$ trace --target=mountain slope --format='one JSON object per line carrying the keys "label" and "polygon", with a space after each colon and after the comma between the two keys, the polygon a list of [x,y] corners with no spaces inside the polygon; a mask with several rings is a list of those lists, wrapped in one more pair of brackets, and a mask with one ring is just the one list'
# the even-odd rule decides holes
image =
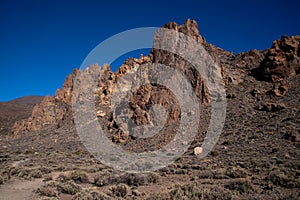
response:
{"label": "mountain slope", "polygon": [[32,110],[35,105],[40,103],[44,97],[40,96],[25,96],[27,97],[22,97],[17,99],[6,102],[0,102],[0,126],[1,124],[0,130],[0,134],[8,135],[11,134],[11,128],[17,121],[24,120],[30,117],[32,112]]}
{"label": "mountain slope", "polygon": [[[45,181],[36,192],[34,196],[50,196],[61,199],[206,199],[299,199],[300,139],[300,76],[297,63],[299,58],[299,36],[284,37],[276,41],[271,48],[263,51],[254,50],[235,55],[210,44],[199,34],[197,22],[188,19],[182,26],[172,22],[163,26],[187,34],[205,47],[212,56],[221,71],[226,90],[227,108],[225,124],[217,143],[211,153],[201,160],[194,153],[194,147],[200,147],[206,135],[209,121],[211,99],[207,92],[206,84],[201,78],[200,74],[194,73],[191,65],[172,53],[153,49],[149,55],[135,59],[128,59],[114,74],[106,65],[101,67],[94,65],[83,71],[76,70],[68,76],[61,90],[57,91],[54,97],[47,96],[33,111],[31,117],[15,124],[13,137],[1,137],[0,154],[0,173],[5,184],[22,178],[39,180],[41,176]],[[153,137],[144,139],[125,134],[111,113],[110,102],[114,94],[120,94],[117,88],[128,89],[131,84],[125,81],[118,85],[118,80],[147,63],[162,63],[180,71],[191,81],[201,108],[202,119],[196,136],[186,152],[169,165],[150,173],[142,174],[129,174],[106,166],[100,161],[91,156],[79,137],[72,120],[71,98],[81,102],[86,97],[74,92],[75,96],[71,96],[74,88],[75,76],[79,74],[79,82],[82,81],[82,89],[90,89],[89,82],[83,82],[85,76],[103,74],[95,91],[95,119],[107,130],[107,136],[115,145],[130,152],[149,152],[160,148],[174,139],[181,113],[176,100],[170,91],[163,87],[146,84],[136,90],[129,102],[130,113],[134,122],[140,125],[156,122],[149,119],[151,103],[161,103],[167,112],[166,128]],[[147,75],[141,76],[146,79]]]}

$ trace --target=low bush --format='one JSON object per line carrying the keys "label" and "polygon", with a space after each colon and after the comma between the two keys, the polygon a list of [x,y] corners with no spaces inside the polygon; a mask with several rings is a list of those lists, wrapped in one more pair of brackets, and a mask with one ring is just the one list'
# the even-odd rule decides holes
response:
{"label": "low bush", "polygon": [[87,174],[81,171],[75,171],[71,172],[69,176],[71,180],[75,181],[77,183],[88,183],[89,181]]}
{"label": "low bush", "polygon": [[119,184],[118,184],[114,186],[113,186],[110,188],[112,196],[116,197],[120,197],[123,198],[128,194],[129,194],[131,189],[130,188],[128,185],[121,183]]}
{"label": "low bush", "polygon": [[112,172],[106,170],[104,171],[103,171],[98,174],[94,177],[94,184],[99,187],[100,187],[114,183],[116,180],[115,181],[115,177],[112,173]]}
{"label": "low bush", "polygon": [[46,185],[44,185],[40,187],[36,190],[36,194],[37,193],[42,196],[53,197],[57,197],[58,193],[57,192],[53,186],[54,185],[48,184]]}
{"label": "low bush", "polygon": [[67,194],[74,195],[79,192],[81,191],[81,187],[78,185],[73,181],[69,181],[67,182],[58,184],[57,189],[59,192]]}
{"label": "low bush", "polygon": [[145,185],[153,183],[157,183],[159,179],[159,175],[155,174],[157,173],[153,173],[137,174],[138,173],[132,174],[126,173],[118,178],[118,182],[120,183],[124,183],[130,186],[138,186]]}
{"label": "low bush", "polygon": [[62,182],[66,182],[72,180],[77,183],[88,183],[89,181],[88,177],[86,173],[81,171],[71,171],[73,172],[65,173],[61,173],[58,178],[59,181]]}
{"label": "low bush", "polygon": [[211,188],[200,186],[196,183],[190,183],[192,184],[188,184],[179,186],[175,186],[175,188],[171,190],[167,196],[168,197],[164,197],[160,198],[163,199],[174,200],[172,199],[181,200],[196,200],[200,199],[211,200],[219,199],[217,200],[227,200],[232,199],[232,195],[228,190],[227,192],[224,188],[214,187],[216,188]]}

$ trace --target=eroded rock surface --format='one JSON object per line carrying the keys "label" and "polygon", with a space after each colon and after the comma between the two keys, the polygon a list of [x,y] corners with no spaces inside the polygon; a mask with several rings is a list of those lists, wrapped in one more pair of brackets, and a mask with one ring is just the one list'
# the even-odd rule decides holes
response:
{"label": "eroded rock surface", "polygon": [[[159,63],[181,72],[191,83],[194,90],[201,104],[209,104],[210,102],[208,91],[200,74],[193,66],[182,58],[172,53],[157,49],[153,49],[148,56],[142,56],[138,59],[129,59],[115,72],[111,72],[110,68],[106,65],[102,67],[95,65],[90,67],[84,71],[74,70],[72,74],[68,76],[62,88],[57,90],[54,97],[48,96],[38,105],[34,109],[30,118],[16,123],[13,128],[14,133],[39,130],[48,125],[60,126],[64,123],[72,122],[72,113],[71,109],[72,103],[72,94],[76,75],[80,74],[102,73],[95,91],[95,98],[96,116],[104,120],[108,120],[108,126],[114,134],[113,140],[117,142],[126,142],[130,137],[122,131],[116,124],[111,113],[111,99],[113,94],[117,97],[120,87],[124,90],[132,90],[132,84],[121,79],[126,74],[138,70],[141,65],[152,64],[156,64],[156,73],[159,73]],[[134,91],[129,103],[130,115],[134,123],[138,125],[153,124],[152,120],[150,116],[151,105],[158,104],[164,107],[167,112],[167,124],[173,123],[180,118],[180,111],[178,103],[175,99],[174,94],[167,88],[160,85],[152,85],[148,79],[149,72],[145,72],[142,76],[142,80],[148,80],[148,84],[142,85]],[[162,27],[181,32],[191,37],[200,44],[202,44],[207,51],[213,55],[213,59],[219,63],[218,57],[214,46],[207,43],[204,38],[200,35],[196,21],[192,20],[187,20],[183,25],[179,25],[174,22],[169,23]],[[89,87],[87,82],[84,87]]]}
{"label": "eroded rock surface", "polygon": [[267,49],[267,52],[263,60],[260,64],[258,68],[254,70],[254,74],[260,79],[268,81],[276,82],[281,81],[285,78],[294,76],[300,72],[300,34],[295,36],[282,36],[281,39],[274,41],[272,47],[269,49]]}

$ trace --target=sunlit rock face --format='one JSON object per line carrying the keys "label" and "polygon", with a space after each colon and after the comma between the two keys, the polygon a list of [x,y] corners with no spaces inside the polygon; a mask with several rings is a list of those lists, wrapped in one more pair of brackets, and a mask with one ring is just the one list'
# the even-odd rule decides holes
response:
{"label": "sunlit rock face", "polygon": [[300,72],[300,35],[295,36],[282,36],[281,39],[274,41],[272,47],[268,49],[264,58],[257,69],[254,70],[255,75],[262,80],[276,82],[282,81],[285,78],[294,76]]}
{"label": "sunlit rock face", "polygon": [[[115,72],[111,72],[110,67],[107,65],[100,67],[96,64],[83,71],[75,69],[66,79],[62,88],[57,90],[54,97],[49,96],[45,97],[43,101],[33,109],[32,116],[28,119],[15,123],[12,131],[16,134],[21,132],[36,131],[41,129],[46,126],[61,126],[72,121],[72,93],[76,76],[80,74],[100,74],[99,81],[95,90],[95,116],[103,120],[107,120],[108,127],[113,134],[112,139],[116,142],[126,142],[129,138],[116,124],[111,113],[111,101],[112,95],[117,96],[119,92],[132,91],[132,83],[121,80],[124,75],[136,72],[142,65],[153,64],[162,64],[178,71],[184,75],[190,82],[199,100],[203,104],[209,104],[210,100],[206,86],[198,71],[189,63],[179,56],[172,53],[157,49],[153,49],[148,56],[140,56],[140,58],[131,58],[125,61],[123,65]],[[159,85],[154,85],[149,82],[148,84],[142,85],[133,92],[130,98],[127,106],[129,107],[132,120],[136,125],[152,124],[157,122],[152,121],[151,112],[153,112],[152,105],[156,104],[162,107],[166,114],[165,118],[167,124],[176,122],[180,117],[180,107],[173,93],[166,87]],[[162,27],[181,32],[191,37],[196,41],[204,46],[207,51],[212,55],[216,62],[219,62],[216,50],[217,48],[207,43],[203,37],[199,34],[198,25],[195,20],[187,20],[183,25],[179,25],[174,22],[168,23]],[[144,72],[141,78],[147,81],[149,75],[148,72]],[[159,73],[159,67],[156,67],[156,71]],[[82,87],[89,87],[87,85]]]}

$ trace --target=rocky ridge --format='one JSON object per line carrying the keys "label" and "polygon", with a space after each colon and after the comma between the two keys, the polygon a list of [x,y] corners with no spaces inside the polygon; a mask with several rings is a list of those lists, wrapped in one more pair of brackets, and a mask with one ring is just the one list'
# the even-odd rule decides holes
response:
{"label": "rocky ridge", "polygon": [[[76,70],[74,70],[72,74],[68,76],[61,90],[59,88],[54,97],[47,96],[39,105],[34,108],[32,115],[28,120],[24,120],[15,124],[13,128],[13,133],[17,134],[25,131],[35,131],[40,129],[46,125],[59,126],[68,119],[70,121],[72,97],[72,91],[75,77],[80,73],[90,73],[88,69],[92,69],[94,71],[102,72],[101,78],[99,80],[99,86],[95,91],[97,111],[96,112],[98,117],[105,117],[108,107],[112,94],[116,92],[116,83],[123,75],[135,69],[139,68],[139,66],[148,63],[158,63],[166,65],[178,70],[184,74],[188,79],[192,81],[197,96],[202,103],[208,104],[209,102],[208,92],[203,81],[190,64],[172,53],[161,51],[163,50],[152,49],[151,53],[147,56],[142,56],[138,59],[128,59],[115,73],[111,72],[109,66],[104,65],[101,69],[96,64],[83,72]],[[154,86],[150,84],[143,86],[136,91],[134,97],[131,101],[130,106],[132,110],[131,114],[135,123],[139,125],[151,123],[149,111],[149,104],[157,102],[161,104],[167,105],[167,100],[171,95],[170,91],[159,86]],[[163,27],[184,33],[193,38],[198,42],[204,45],[208,52],[212,53],[217,62],[218,58],[214,52],[212,45],[208,44],[202,36],[200,36],[197,23],[193,20],[187,20],[184,25],[179,25],[173,22],[167,24]],[[174,108],[168,108],[170,121],[176,121],[180,115],[178,108],[172,107]],[[114,138],[115,141],[126,141],[128,136],[124,137],[119,136]],[[110,121],[111,127],[114,127],[114,121]],[[114,131],[119,132],[119,130]]]}
{"label": "rocky ridge", "polygon": [[50,96],[44,97],[42,101],[33,108],[31,116],[29,118],[15,123],[12,129],[13,133],[16,134],[23,132],[36,131],[46,126],[55,126],[59,127],[61,124],[71,120],[70,116],[71,116],[71,95],[73,87],[73,81],[78,71],[75,69],[72,74],[67,77],[63,85],[62,89],[58,89],[54,97]]}
{"label": "rocky ridge", "polygon": [[[200,75],[193,68],[193,66],[182,58],[170,52],[166,52],[162,50],[153,48],[148,56],[142,56],[138,59],[129,58],[116,72],[111,72],[110,67],[106,65],[102,67],[95,65],[82,72],[78,70],[74,70],[72,74],[67,77],[63,85],[62,89],[58,89],[54,97],[48,96],[44,98],[42,102],[34,107],[32,115],[29,119],[16,122],[12,130],[13,134],[18,134],[22,132],[35,131],[39,130],[46,126],[54,126],[59,127],[66,123],[72,122],[72,94],[75,76],[79,73],[86,73],[92,71],[102,74],[98,86],[95,90],[96,104],[96,117],[103,118],[107,121],[110,132],[114,132],[113,140],[117,142],[126,142],[130,137],[117,127],[111,113],[110,103],[112,95],[116,94],[117,90],[116,86],[118,81],[127,73],[138,69],[140,66],[148,63],[163,64],[179,71],[187,77],[191,82],[198,98],[202,105],[209,105],[210,101],[208,91]],[[274,41],[272,48],[264,51],[253,50],[235,55],[222,49],[208,43],[199,33],[198,25],[195,20],[187,20],[182,26],[174,22],[170,22],[162,27],[181,32],[191,37],[199,43],[210,53],[222,72],[225,84],[238,84],[242,78],[230,69],[232,68],[239,69],[243,71],[251,71],[254,77],[267,81],[278,82],[273,84],[273,89],[267,92],[279,96],[284,95],[288,89],[284,78],[296,75],[299,71],[299,46],[300,36],[284,36],[279,40]],[[150,112],[149,108],[151,104],[158,103],[166,105],[166,98],[169,102],[172,95],[168,90],[160,86],[154,86],[150,84],[146,84],[138,89],[134,94],[129,104],[132,118],[137,125],[147,124],[151,124]],[[168,123],[175,122],[180,116],[179,105],[171,107],[165,107],[169,114],[168,119]],[[123,88],[128,83],[123,83]],[[176,105],[175,101],[170,100]]]}
{"label": "rocky ridge", "polygon": [[[236,55],[209,44],[197,33],[195,21],[189,20],[183,25],[172,23],[165,25],[176,30],[186,31],[206,47],[220,67],[226,89],[227,107],[225,123],[217,143],[209,155],[202,159],[197,156],[205,150],[201,145],[203,138],[206,134],[208,121],[202,120],[197,134],[187,150],[171,164],[148,174],[133,174],[121,172],[92,157],[83,144],[73,123],[71,105],[72,101],[84,102],[87,97],[76,92],[76,87],[83,87],[82,94],[87,91],[95,97],[94,117],[91,122],[97,121],[107,129],[107,136],[124,149],[137,152],[154,150],[173,140],[179,113],[176,100],[168,89],[159,85],[147,84],[135,90],[133,94],[126,103],[133,121],[140,125],[155,124],[165,120],[164,128],[156,135],[145,140],[126,133],[119,125],[126,126],[113,117],[111,101],[127,90],[132,90],[132,84],[126,76],[137,72],[142,75],[142,80],[148,81],[148,73],[143,73],[141,64],[165,63],[185,74],[193,83],[194,90],[198,88],[198,100],[204,110],[211,100],[205,96],[205,83],[200,79],[196,81],[197,73],[193,73],[193,68],[179,57],[163,51],[154,49],[148,56],[142,56],[137,59],[128,59],[116,72],[112,72],[107,64],[103,66],[93,65],[83,71],[75,70],[76,76],[69,76],[61,90],[53,97],[47,97],[37,108],[29,120],[24,120],[25,131],[16,132],[14,137],[0,137],[0,173],[1,195],[8,200],[7,193],[24,192],[18,183],[26,184],[39,182],[39,188],[29,188],[29,192],[35,189],[32,199],[172,199],[299,199],[300,195],[299,191],[300,183],[299,174],[300,164],[299,160],[300,148],[300,109],[299,98],[300,74],[287,73],[273,80],[270,76],[263,76],[263,64],[270,49],[262,51],[254,50]],[[151,108],[152,103],[162,105],[167,112],[166,119],[156,121],[151,118],[151,113],[157,111]],[[280,47],[274,56],[278,57],[288,54],[294,54],[298,51],[281,52],[285,49]],[[293,36],[278,42],[282,45],[298,40],[299,36]],[[291,67],[294,60],[279,59],[283,67]],[[96,79],[96,87],[92,87],[84,78],[92,76]],[[28,123],[33,123],[37,131],[32,131]],[[11,185],[15,187],[11,192],[6,191]],[[127,113],[123,112],[119,114],[122,118]],[[279,75],[270,70],[271,75]],[[210,113],[200,112],[201,116]],[[20,113],[16,110],[13,114]]]}
{"label": "rocky ridge", "polygon": [[271,48],[266,50],[266,53],[264,58],[260,64],[257,68],[253,70],[254,75],[261,80],[276,82],[281,82],[285,78],[294,76],[300,73],[300,34],[295,36],[282,36],[280,40],[275,40]]}

